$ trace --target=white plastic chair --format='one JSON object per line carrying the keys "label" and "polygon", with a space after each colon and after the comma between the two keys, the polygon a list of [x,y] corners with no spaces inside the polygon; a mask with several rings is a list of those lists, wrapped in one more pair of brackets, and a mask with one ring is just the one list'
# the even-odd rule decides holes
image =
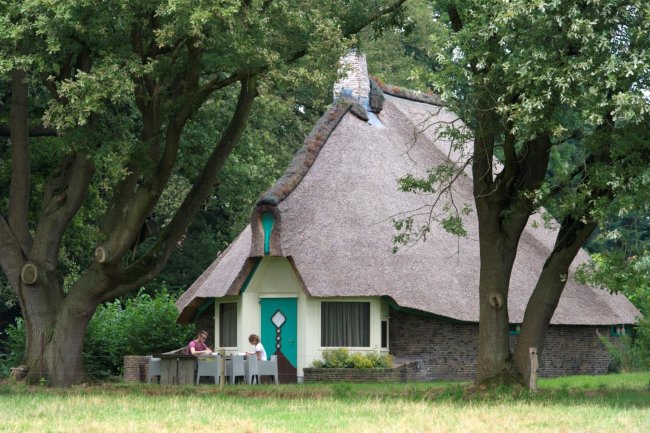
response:
{"label": "white plastic chair", "polygon": [[276,355],[272,355],[270,360],[266,361],[258,361],[258,378],[262,376],[273,376],[276,386],[279,382],[278,377],[278,364]]}
{"label": "white plastic chair", "polygon": [[229,377],[231,385],[235,383],[235,378],[241,376],[246,380],[244,357],[243,355],[232,355],[231,360],[226,360],[226,375]]}
{"label": "white plastic chair", "polygon": [[246,375],[246,384],[253,384],[253,378],[259,385],[259,377],[258,364],[259,362],[256,355],[255,354],[247,356],[247,361],[245,365]]}
{"label": "white plastic chair", "polygon": [[199,356],[197,359],[197,371],[196,384],[198,385],[201,377],[213,377],[215,385],[220,383],[220,373],[223,360],[220,356]]}
{"label": "white plastic chair", "polygon": [[160,377],[161,375],[161,365],[162,363],[160,358],[154,358],[153,356],[149,356],[147,376],[147,383],[151,383],[151,379],[155,376]]}

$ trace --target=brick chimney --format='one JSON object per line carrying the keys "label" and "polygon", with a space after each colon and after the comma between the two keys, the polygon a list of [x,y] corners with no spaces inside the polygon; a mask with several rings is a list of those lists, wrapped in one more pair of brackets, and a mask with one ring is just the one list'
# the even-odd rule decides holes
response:
{"label": "brick chimney", "polygon": [[348,54],[342,57],[339,61],[339,78],[334,85],[333,92],[335,100],[342,97],[349,98],[360,104],[366,111],[368,118],[368,123],[379,128],[385,127],[377,115],[382,110],[384,98],[383,92],[374,82],[371,84],[368,73],[366,58],[365,54],[359,53],[355,50],[351,50]]}
{"label": "brick chimney", "polygon": [[355,50],[351,50],[348,54],[342,57],[339,61],[340,66],[339,71],[340,78],[336,82],[333,89],[334,97],[334,101],[340,97],[348,97],[353,99],[358,102],[363,106],[367,106],[368,104],[370,89],[370,85],[365,54],[359,53]]}

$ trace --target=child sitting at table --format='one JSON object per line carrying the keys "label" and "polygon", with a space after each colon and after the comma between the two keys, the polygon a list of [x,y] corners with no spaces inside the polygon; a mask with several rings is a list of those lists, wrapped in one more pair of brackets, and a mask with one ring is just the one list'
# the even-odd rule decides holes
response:
{"label": "child sitting at table", "polygon": [[247,352],[248,355],[256,355],[258,360],[263,361],[267,361],[267,354],[263,346],[260,341],[260,337],[256,334],[251,334],[248,339],[249,343],[254,346],[254,352]]}

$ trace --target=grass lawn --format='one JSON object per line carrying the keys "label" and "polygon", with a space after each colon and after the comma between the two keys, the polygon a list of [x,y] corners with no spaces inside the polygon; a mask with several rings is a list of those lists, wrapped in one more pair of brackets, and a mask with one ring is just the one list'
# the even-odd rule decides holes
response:
{"label": "grass lawn", "polygon": [[243,386],[227,387],[224,392],[214,386],[182,387],[163,387],[156,385],[109,384],[65,389],[51,389],[8,384],[0,385],[0,432],[184,432],[418,432],[650,432],[650,373],[634,373],[598,377],[578,376],[540,381],[540,391],[534,394],[518,389],[477,390],[458,383],[328,384]]}

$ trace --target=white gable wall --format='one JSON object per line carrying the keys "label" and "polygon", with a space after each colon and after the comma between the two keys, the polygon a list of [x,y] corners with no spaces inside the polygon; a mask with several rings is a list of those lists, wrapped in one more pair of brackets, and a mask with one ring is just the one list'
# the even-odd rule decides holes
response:
{"label": "white gable wall", "polygon": [[[251,351],[252,347],[248,342],[248,336],[252,333],[260,334],[261,328],[260,319],[261,315],[260,298],[297,298],[297,373],[299,380],[303,375],[303,368],[308,367],[315,359],[322,360],[322,351],[328,348],[321,347],[321,301],[370,302],[370,348],[347,348],[352,352],[377,352],[388,353],[388,349],[381,349],[381,320],[388,320],[388,305],[378,297],[358,297],[314,298],[304,292],[289,261],[283,257],[263,257],[243,293],[239,296],[232,296],[215,299],[215,336],[217,342],[219,335],[219,304],[229,302],[237,302],[237,337],[238,347],[226,348],[228,353],[240,351]],[[273,352],[273,348],[266,347],[269,357]]]}

